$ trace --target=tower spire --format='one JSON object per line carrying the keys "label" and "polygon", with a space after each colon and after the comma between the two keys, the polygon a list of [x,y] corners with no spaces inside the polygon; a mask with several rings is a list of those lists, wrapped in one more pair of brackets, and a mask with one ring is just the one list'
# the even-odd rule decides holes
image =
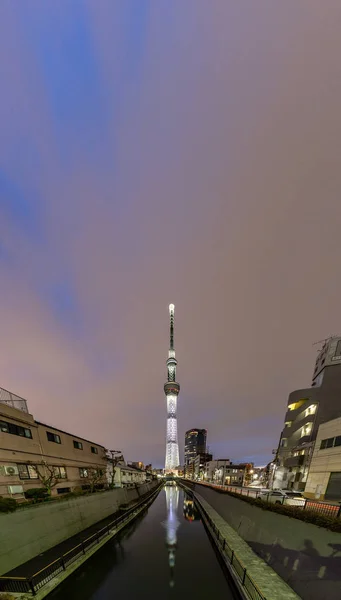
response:
{"label": "tower spire", "polygon": [[174,304],[170,304],[169,306],[170,324],[170,348],[169,346],[170,351],[173,350],[174,350],[174,308],[175,310]]}

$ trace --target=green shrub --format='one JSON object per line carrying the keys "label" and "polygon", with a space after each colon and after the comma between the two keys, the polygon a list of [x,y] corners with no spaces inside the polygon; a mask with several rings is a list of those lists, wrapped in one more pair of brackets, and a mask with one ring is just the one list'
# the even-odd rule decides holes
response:
{"label": "green shrub", "polygon": [[50,496],[45,488],[31,488],[25,491],[25,498],[30,499],[31,499],[35,502],[44,501]]}
{"label": "green shrub", "polygon": [[4,498],[0,495],[0,512],[4,513],[13,512],[15,511],[17,507],[17,503],[15,499],[11,498]]}
{"label": "green shrub", "polygon": [[0,591],[0,600],[14,600],[14,596],[8,593],[1,593]]}
{"label": "green shrub", "polygon": [[321,527],[328,529],[332,531],[341,533],[341,519],[337,518],[329,517],[311,510],[301,508],[296,506],[268,503],[257,498],[245,496],[238,493],[215,488],[213,488],[217,493],[226,494],[265,510],[282,514],[289,517],[293,518]]}

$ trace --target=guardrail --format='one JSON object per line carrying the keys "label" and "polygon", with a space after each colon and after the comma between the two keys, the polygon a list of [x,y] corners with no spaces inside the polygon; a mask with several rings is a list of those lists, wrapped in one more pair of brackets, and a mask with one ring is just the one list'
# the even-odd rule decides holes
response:
{"label": "guardrail", "polygon": [[198,482],[190,480],[191,483],[196,483],[220,490],[242,495],[247,497],[259,499],[265,502],[272,503],[279,503],[285,505],[313,511],[326,516],[334,518],[341,518],[341,503],[337,505],[319,501],[302,498],[287,498],[278,496],[278,498],[270,496],[277,490],[269,490],[268,493],[250,488],[245,488],[234,486],[225,486],[206,482],[198,481]]}
{"label": "guardrail", "polygon": [[231,547],[227,541],[222,535],[212,519],[195,495],[192,490],[183,485],[187,493],[193,497],[197,508],[206,527],[209,531],[224,561],[228,568],[233,570],[233,572],[240,584],[251,600],[266,600],[266,598],[259,589],[248,572],[247,569],[236,553]]}
{"label": "guardrail", "polygon": [[152,503],[154,499],[160,491],[161,485],[156,490],[129,509],[124,514],[119,516],[107,525],[73,548],[39,571],[28,577],[12,577],[0,576],[0,592],[23,593],[30,593],[34,595],[47,583],[63,571],[76,560],[87,553],[94,545],[99,544],[102,539],[110,535],[114,529],[128,521],[131,521],[133,516],[136,516],[145,507]]}

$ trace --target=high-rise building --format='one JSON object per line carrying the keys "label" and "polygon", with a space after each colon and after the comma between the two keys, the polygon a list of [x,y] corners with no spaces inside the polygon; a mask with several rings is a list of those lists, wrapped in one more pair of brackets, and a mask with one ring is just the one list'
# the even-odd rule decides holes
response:
{"label": "high-rise building", "polygon": [[169,304],[170,326],[170,343],[168,355],[167,366],[168,375],[167,382],[164,386],[164,390],[167,402],[167,426],[166,447],[165,470],[167,472],[175,472],[180,463],[179,458],[179,452],[177,432],[177,400],[180,389],[180,385],[176,381],[176,370],[177,362],[175,357],[174,338],[174,304]]}
{"label": "high-rise building", "polygon": [[199,454],[206,454],[206,448],[207,430],[194,428],[187,431],[185,435],[185,465],[189,465],[192,459],[194,459]]}
{"label": "high-rise building", "polygon": [[311,387],[293,391],[289,396],[285,418],[284,428],[281,434],[274,462],[275,468],[272,474],[272,487],[285,488],[297,490],[305,490],[308,472],[315,444],[318,429],[321,423],[337,418],[341,416],[341,337],[333,336],[326,340],[318,354],[313,374]]}

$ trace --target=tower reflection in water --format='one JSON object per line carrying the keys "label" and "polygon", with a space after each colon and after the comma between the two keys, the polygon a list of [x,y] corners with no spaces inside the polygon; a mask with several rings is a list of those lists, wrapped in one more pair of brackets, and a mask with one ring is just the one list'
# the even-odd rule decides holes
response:
{"label": "tower reflection in water", "polygon": [[177,517],[177,512],[179,500],[179,489],[173,482],[169,482],[165,487],[167,510],[167,520],[163,523],[166,529],[166,544],[168,551],[168,559],[170,570],[170,587],[173,587],[175,583],[174,571],[175,567],[175,554],[177,543],[177,530],[180,524],[180,523]]}

